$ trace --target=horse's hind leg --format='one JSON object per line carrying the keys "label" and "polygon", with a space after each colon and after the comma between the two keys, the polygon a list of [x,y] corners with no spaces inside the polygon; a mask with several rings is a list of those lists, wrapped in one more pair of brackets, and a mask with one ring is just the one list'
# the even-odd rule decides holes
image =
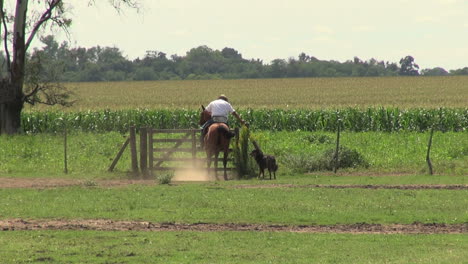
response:
{"label": "horse's hind leg", "polygon": [[229,151],[227,150],[228,151],[224,151],[223,162],[224,174],[224,178],[227,182],[228,179],[227,174],[227,160]]}
{"label": "horse's hind leg", "polygon": [[217,181],[218,179],[217,171],[218,165],[218,160],[219,152],[217,152],[213,155],[215,156],[214,165],[215,177]]}
{"label": "horse's hind leg", "polygon": [[210,172],[211,165],[212,159],[212,154],[209,152],[207,152],[207,173],[208,177],[209,177],[211,173]]}

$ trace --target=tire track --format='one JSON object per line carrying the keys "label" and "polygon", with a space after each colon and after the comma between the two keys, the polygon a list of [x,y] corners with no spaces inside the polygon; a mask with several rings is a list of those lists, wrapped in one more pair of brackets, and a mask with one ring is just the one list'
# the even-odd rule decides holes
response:
{"label": "tire track", "polygon": [[305,185],[285,184],[265,184],[251,185],[245,184],[247,185],[238,185],[232,186],[232,188],[247,189],[252,189],[259,188],[257,189],[266,188],[320,188],[343,189],[353,188],[366,189],[388,189],[411,190],[468,190],[468,185],[413,185],[334,185],[312,184]]}
{"label": "tire track", "polygon": [[[42,189],[76,186],[88,186],[90,185],[98,187],[122,187],[130,185],[143,185],[150,186],[157,185],[156,181],[151,179],[147,180],[139,179],[101,180],[91,181],[71,179],[41,178],[1,178],[0,183],[0,189],[5,188],[19,188]],[[229,186],[224,186],[223,188],[249,188],[253,189],[258,188],[318,188],[344,189],[349,188],[372,189],[388,189],[411,190],[468,190],[468,185],[464,184],[454,184],[450,185],[438,184],[419,184],[397,185],[386,185],[382,184],[378,185],[335,185],[313,184],[302,185],[294,184],[262,183],[257,184],[241,184]],[[174,185],[185,184],[183,183],[173,182]]]}
{"label": "tire track", "polygon": [[171,231],[186,231],[209,232],[236,231],[269,232],[319,233],[369,234],[468,234],[468,223],[460,224],[428,223],[398,224],[370,224],[364,223],[348,224],[326,225],[280,225],[225,223],[221,224],[205,223],[186,224],[180,223],[156,223],[145,221],[121,221],[101,219],[87,220],[35,220],[13,219],[8,219],[4,220],[0,220],[0,230],[4,231],[27,230],[84,230],[107,231],[148,231],[152,232]]}

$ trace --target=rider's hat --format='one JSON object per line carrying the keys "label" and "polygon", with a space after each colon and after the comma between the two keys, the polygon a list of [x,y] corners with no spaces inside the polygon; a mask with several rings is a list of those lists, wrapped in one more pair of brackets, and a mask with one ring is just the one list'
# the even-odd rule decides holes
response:
{"label": "rider's hat", "polygon": [[222,94],[217,98],[220,99],[221,99],[227,102],[228,102],[228,98],[223,94]]}

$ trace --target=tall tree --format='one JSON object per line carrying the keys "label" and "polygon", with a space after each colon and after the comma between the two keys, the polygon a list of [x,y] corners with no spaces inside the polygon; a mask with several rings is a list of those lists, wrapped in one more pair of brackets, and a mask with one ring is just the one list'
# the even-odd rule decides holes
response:
{"label": "tall tree", "polygon": [[415,76],[419,75],[419,65],[414,62],[414,58],[411,56],[406,56],[406,57],[401,59],[400,62],[400,75],[409,76]]}
{"label": "tall tree", "polygon": [[431,68],[426,69],[423,69],[421,72],[422,75],[427,76],[445,76],[449,74],[444,68],[438,67],[437,67],[430,69]]}
{"label": "tall tree", "polygon": [[[0,74],[2,77],[0,81],[0,134],[4,133],[13,134],[18,132],[21,125],[20,118],[24,103],[29,103],[33,104],[37,103],[54,104],[67,104],[67,94],[60,90],[58,86],[48,83],[40,82],[38,78],[26,78],[27,62],[27,52],[32,42],[35,38],[39,31],[47,25],[60,27],[65,29],[71,25],[71,21],[66,15],[65,0],[43,0],[39,1],[21,0],[10,0],[6,6],[14,8],[11,10],[5,10],[5,0],[0,0],[0,31],[1,41],[6,59],[6,74]],[[110,4],[119,10],[124,4],[131,7],[136,7],[136,0],[109,0]],[[36,59],[35,63],[36,67],[31,67],[37,69],[41,64],[40,59]],[[92,5],[94,0],[88,1]]]}

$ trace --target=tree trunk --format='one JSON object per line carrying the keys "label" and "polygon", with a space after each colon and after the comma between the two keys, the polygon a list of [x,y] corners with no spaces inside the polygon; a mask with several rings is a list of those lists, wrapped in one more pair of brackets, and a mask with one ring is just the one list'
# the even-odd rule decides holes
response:
{"label": "tree trunk", "polygon": [[[25,43],[26,21],[29,0],[16,0],[16,10],[14,19],[13,36],[13,55],[12,62],[8,70],[9,74],[8,77],[0,81],[0,95],[4,95],[0,99],[0,134],[15,134],[19,132],[21,125],[21,113],[24,104],[23,93],[23,89],[25,69],[26,48]],[[0,4],[3,5],[3,0]]]}
{"label": "tree trunk", "polygon": [[1,103],[0,104],[0,134],[15,134],[19,132],[21,125],[21,112],[23,107],[24,101],[20,98],[14,98],[13,100]]}
{"label": "tree trunk", "polygon": [[21,113],[24,105],[23,94],[21,90],[22,85],[20,84],[15,85],[11,83],[6,79],[0,81],[0,134],[14,134],[20,132],[21,122]]}
{"label": "tree trunk", "polygon": [[12,84],[18,84],[11,88],[16,89],[16,94],[20,94],[22,91],[24,81],[25,69],[26,50],[25,41],[26,23],[28,4],[28,0],[17,0],[17,3],[15,16],[13,38],[13,58],[10,71],[10,79]]}

